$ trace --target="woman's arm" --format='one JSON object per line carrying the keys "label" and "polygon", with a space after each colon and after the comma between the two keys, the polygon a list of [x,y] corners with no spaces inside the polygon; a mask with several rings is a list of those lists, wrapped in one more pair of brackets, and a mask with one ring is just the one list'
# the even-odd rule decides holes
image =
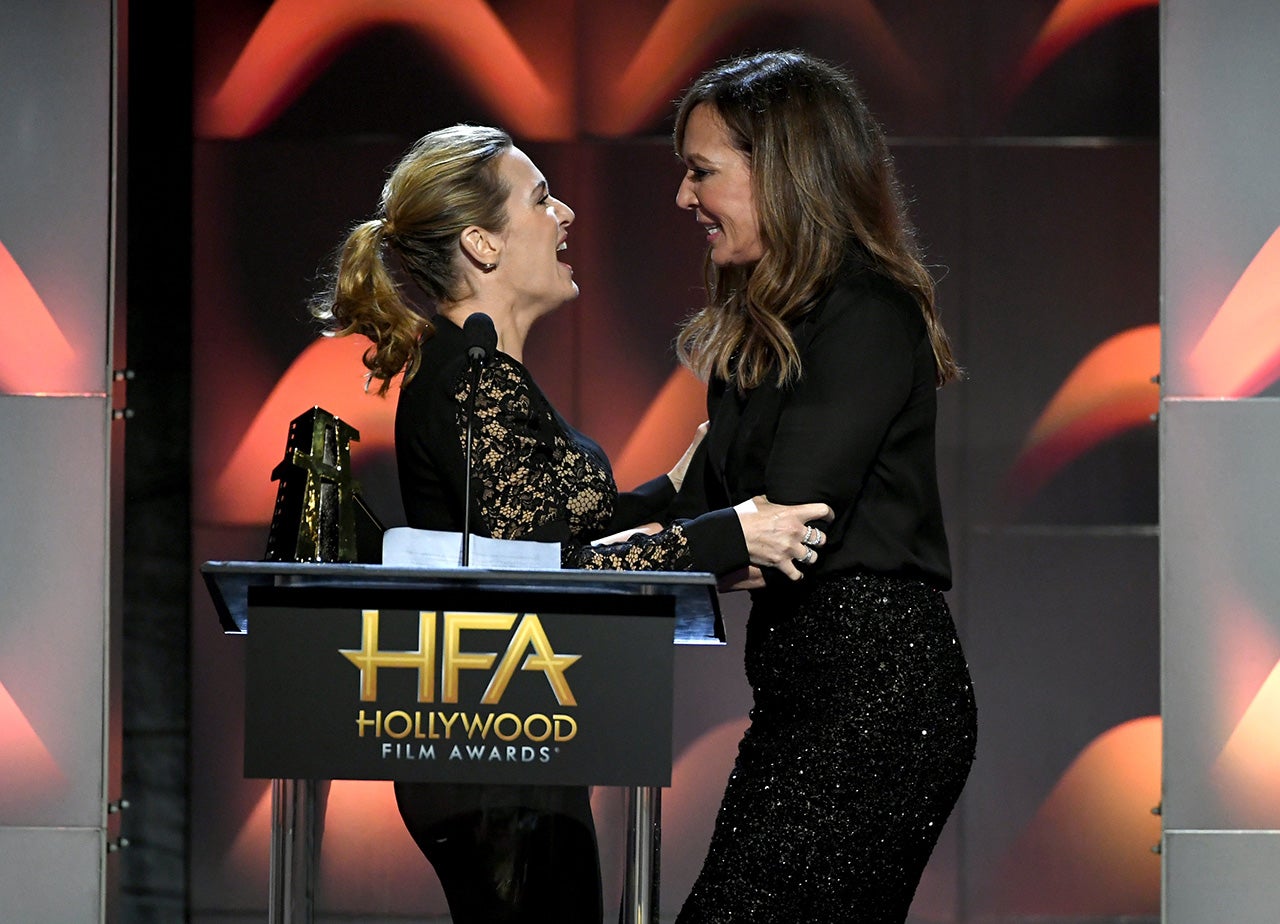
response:
{"label": "woman's arm", "polygon": [[[709,424],[699,426],[696,436],[668,478],[680,481],[680,489],[670,508],[671,520],[682,528],[692,545],[693,568],[727,577],[722,589],[748,589],[764,585],[760,568],[773,568],[794,581],[803,576],[795,561],[817,551],[826,540],[822,531],[806,532],[809,523],[829,522],[834,514],[827,504],[780,505],[761,495],[733,508],[714,509],[708,492],[705,437]],[[596,541],[587,567],[611,567],[610,560],[626,561],[618,567],[635,567],[636,553],[633,547],[660,541],[663,535],[657,522],[625,530]],[[712,413],[723,389],[713,386],[709,392],[708,409]],[[802,541],[807,535],[811,540],[807,546]]]}
{"label": "woman's arm", "polygon": [[[501,360],[483,369],[476,392],[473,417],[472,482],[473,515],[494,538],[565,542],[572,540],[571,511],[595,509],[605,494],[616,490],[581,449],[567,440],[558,455],[548,438],[549,419],[540,418],[532,392],[522,372],[511,361]],[[458,448],[464,452],[471,383],[460,379],[453,394]],[[464,466],[459,465],[459,485],[465,488]]]}
{"label": "woman's arm", "polygon": [[821,530],[808,528],[808,523],[831,520],[832,512],[827,504],[776,505],[761,495],[727,510],[714,511],[692,520],[678,522],[661,531],[638,530],[613,538],[621,541],[594,544],[574,552],[574,567],[633,570],[703,570],[719,575],[743,573],[742,578],[735,578],[735,590],[754,586],[755,577],[749,567],[774,568],[794,581],[804,577],[795,561],[816,552],[826,540]]}
{"label": "woman's arm", "polygon": [[[570,518],[574,512],[599,507],[603,493],[613,490],[611,479],[569,441],[555,462],[536,433],[528,384],[517,369],[501,362],[485,370],[476,397],[473,456],[474,497],[480,519],[492,537],[562,542],[562,561],[567,567],[624,570],[701,570],[724,575],[753,564],[779,569],[794,580],[802,576],[793,561],[809,551],[801,542],[807,523],[831,517],[827,505],[780,506],[760,498],[736,508],[715,510],[673,524],[654,534],[632,534],[623,542],[600,545],[579,545]],[[467,389],[464,385],[457,395],[460,439],[464,439]],[[696,444],[687,455],[687,469],[692,470],[705,453]]]}

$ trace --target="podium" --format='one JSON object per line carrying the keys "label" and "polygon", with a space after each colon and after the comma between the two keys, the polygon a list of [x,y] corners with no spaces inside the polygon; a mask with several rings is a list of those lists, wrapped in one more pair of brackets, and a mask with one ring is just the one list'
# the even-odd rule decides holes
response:
{"label": "podium", "polygon": [[418,569],[359,564],[207,561],[200,569],[226,632],[247,635],[245,776],[272,779],[269,921],[284,924],[311,922],[314,891],[316,780],[372,779],[505,784],[623,786],[628,792],[627,851],[622,918],[631,924],[656,922],[661,787],[670,784],[673,645],[723,645],[724,635],[713,575],[700,573]]}

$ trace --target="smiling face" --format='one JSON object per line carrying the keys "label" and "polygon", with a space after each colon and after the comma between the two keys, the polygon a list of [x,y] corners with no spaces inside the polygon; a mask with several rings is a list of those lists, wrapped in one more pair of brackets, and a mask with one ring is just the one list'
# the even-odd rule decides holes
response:
{"label": "smiling face", "polygon": [[558,252],[565,248],[568,229],[576,216],[569,206],[550,195],[545,177],[519,148],[512,147],[502,158],[498,172],[510,190],[506,205],[507,223],[499,238],[501,245],[494,273],[514,294],[513,302],[520,310],[550,311],[579,294],[571,265],[557,260]]}
{"label": "smiling face", "polygon": [[677,193],[676,205],[693,212],[696,219],[706,229],[711,259],[718,267],[753,265],[764,255],[764,249],[759,230],[751,184],[751,168],[747,157],[735,147],[723,121],[708,103],[696,105],[689,116],[684,129],[680,154],[686,170]]}

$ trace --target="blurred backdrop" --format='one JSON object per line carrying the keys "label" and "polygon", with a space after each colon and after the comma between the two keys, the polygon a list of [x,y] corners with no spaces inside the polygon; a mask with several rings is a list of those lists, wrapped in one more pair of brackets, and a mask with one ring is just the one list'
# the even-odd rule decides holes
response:
{"label": "blurred backdrop", "polygon": [[[859,81],[886,128],[967,380],[942,392],[940,464],[957,577],[952,597],[980,700],[979,762],[916,900],[915,918],[930,922],[1153,917],[1159,909],[1159,730],[1155,424],[1158,394],[1158,27],[1155,3],[1070,4],[1047,0],[768,2],[689,0],[588,3],[563,0],[425,3],[220,0],[195,4],[193,68],[192,560],[261,557],[274,494],[268,473],[281,456],[288,419],[317,402],[361,430],[353,456],[367,497],[387,524],[402,523],[390,451],[393,402],[362,394],[361,343],[319,341],[304,308],[345,229],[372,214],[387,169],[418,135],[459,120],[506,126],[577,213],[568,253],[583,295],[536,331],[527,363],[564,415],[608,450],[624,488],[667,468],[702,415],[702,391],[673,361],[675,324],[701,303],[700,229],[673,204],[680,171],[670,144],[671,101],[700,69],[733,52],[797,46],[841,64]],[[264,904],[268,785],[239,776],[241,639],[223,637],[199,586],[192,603],[190,901],[194,920],[251,919]],[[730,647],[679,653],[674,784],[664,803],[663,911],[674,914],[697,870],[750,699],[740,666],[744,600],[727,600]],[[330,914],[441,915],[446,911],[430,870],[401,829],[387,785],[338,782],[328,800],[320,907]],[[607,864],[618,860],[617,798],[596,793]]]}

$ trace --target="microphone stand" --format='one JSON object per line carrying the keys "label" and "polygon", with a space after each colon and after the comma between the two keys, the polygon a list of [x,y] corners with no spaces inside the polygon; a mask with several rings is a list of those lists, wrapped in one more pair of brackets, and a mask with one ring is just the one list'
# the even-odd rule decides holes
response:
{"label": "microphone stand", "polygon": [[463,328],[471,387],[466,408],[464,505],[460,561],[462,568],[470,565],[470,544],[472,500],[473,433],[476,399],[480,383],[481,372],[497,344],[497,335],[491,318],[484,313],[476,312],[467,317]]}
{"label": "microphone stand", "polygon": [[461,552],[461,567],[468,567],[470,559],[470,532],[472,480],[473,428],[476,395],[480,382],[480,373],[484,364],[483,356],[479,357],[470,357],[471,387],[467,403],[467,418],[465,440],[465,470],[464,513]]}

